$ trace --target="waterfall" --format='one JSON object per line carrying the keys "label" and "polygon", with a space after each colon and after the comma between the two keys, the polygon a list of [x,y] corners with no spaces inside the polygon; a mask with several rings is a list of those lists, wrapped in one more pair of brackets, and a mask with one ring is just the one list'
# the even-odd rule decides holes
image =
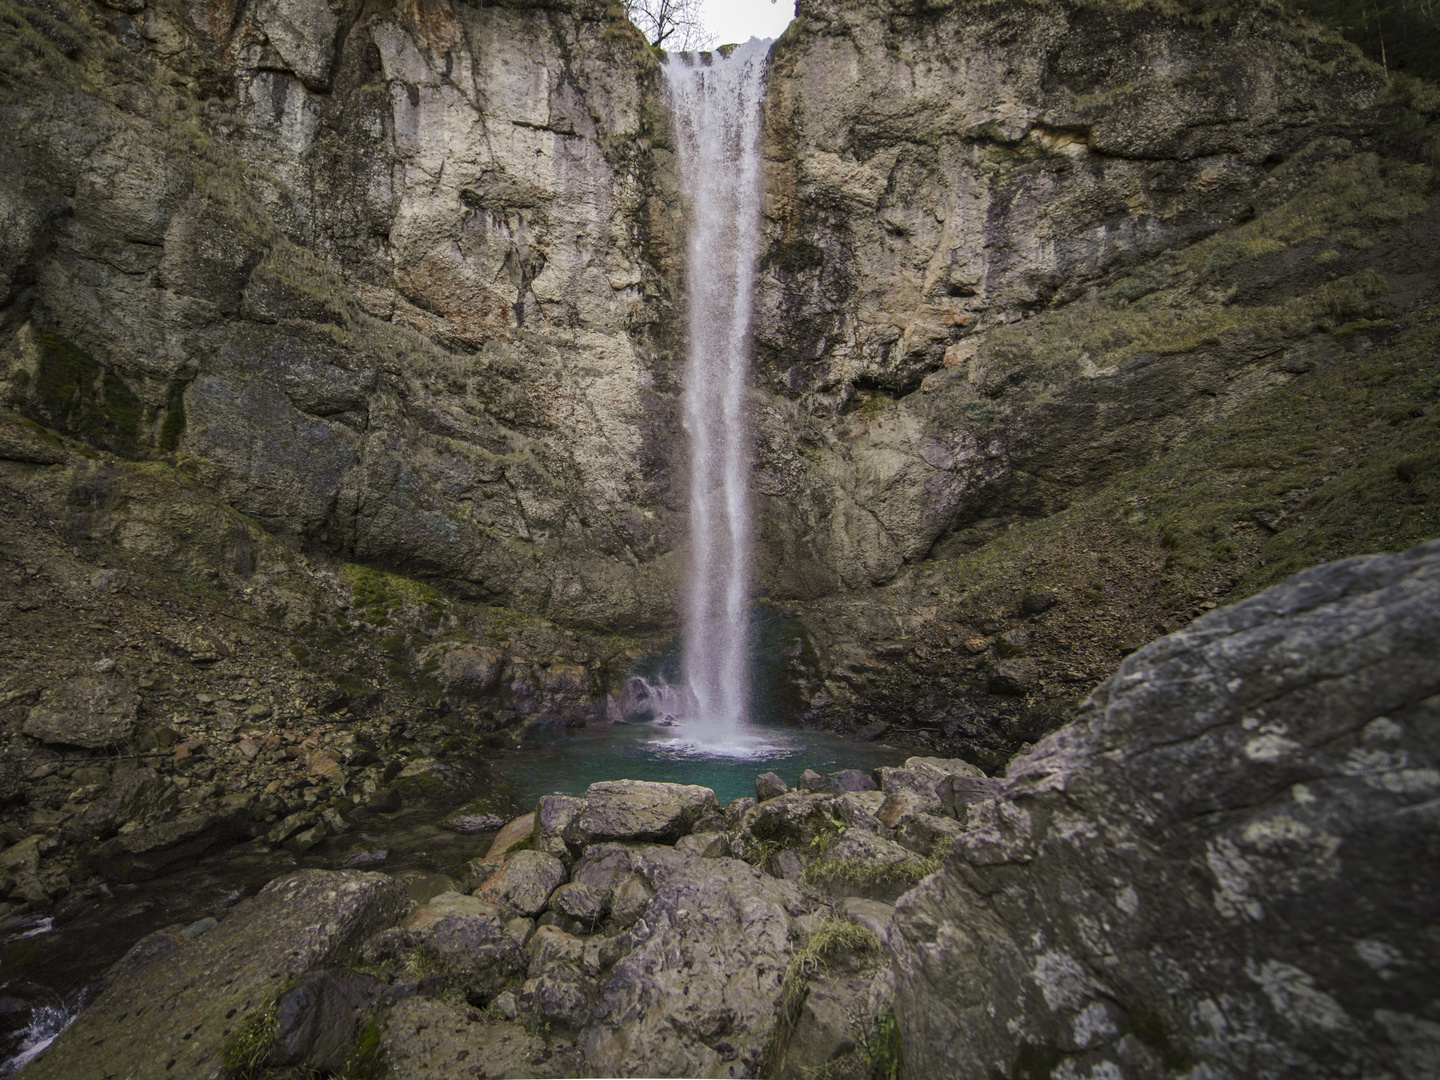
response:
{"label": "waterfall", "polygon": [[740,735],[747,710],[747,614],[750,549],[747,434],[744,407],[749,363],[752,302],[760,238],[760,144],[761,108],[769,40],[752,39],[729,54],[672,54],[664,68],[673,120],[680,185],[686,203],[688,235],[686,268],[688,335],[684,421],[691,447],[690,494],[691,547],[686,590],[684,676],[693,706],[692,726],[703,741],[725,743]]}

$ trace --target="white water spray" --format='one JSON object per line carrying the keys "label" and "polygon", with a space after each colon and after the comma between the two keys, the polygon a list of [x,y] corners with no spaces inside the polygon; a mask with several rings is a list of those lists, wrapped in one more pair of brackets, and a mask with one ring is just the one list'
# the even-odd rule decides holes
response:
{"label": "white water spray", "polygon": [[744,405],[749,363],[752,302],[760,238],[760,155],[761,108],[769,40],[752,39],[729,54],[673,54],[664,68],[675,132],[680,185],[688,210],[687,280],[689,337],[684,421],[691,443],[691,552],[687,598],[684,676],[692,703],[691,729],[698,742],[723,745],[740,739],[748,703],[747,644],[750,544],[747,436]]}

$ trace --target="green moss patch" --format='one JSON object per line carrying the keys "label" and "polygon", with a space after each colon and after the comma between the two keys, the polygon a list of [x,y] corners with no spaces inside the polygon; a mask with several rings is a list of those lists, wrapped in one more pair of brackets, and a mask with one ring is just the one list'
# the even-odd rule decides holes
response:
{"label": "green moss patch", "polygon": [[33,338],[38,354],[38,364],[32,384],[33,400],[52,427],[125,455],[133,455],[139,450],[142,407],[138,398],[120,378],[74,343],[52,330],[33,326]]}
{"label": "green moss patch", "polygon": [[374,625],[388,625],[392,617],[400,613],[407,605],[421,607],[437,614],[445,610],[446,602],[436,590],[426,584],[398,574],[356,564],[345,564],[341,569],[341,577],[351,589],[356,606],[363,610],[365,620]]}

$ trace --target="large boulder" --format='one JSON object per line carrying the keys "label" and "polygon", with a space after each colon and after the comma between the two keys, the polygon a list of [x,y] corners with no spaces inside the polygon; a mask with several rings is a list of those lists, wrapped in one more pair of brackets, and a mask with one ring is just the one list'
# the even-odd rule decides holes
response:
{"label": "large boulder", "polygon": [[[402,885],[379,873],[304,870],[273,881],[255,897],[236,906],[217,927],[182,944],[123,962],[114,969],[112,981],[40,1057],[27,1066],[26,1076],[61,1080],[96,1075],[98,1051],[108,1074],[139,1078],[208,1077],[221,1075],[221,1047],[226,1035],[245,1023],[254,1010],[266,1008],[283,979],[315,969],[337,967],[352,960],[367,937],[402,918],[411,905]],[[147,949],[148,938],[135,947]]]}
{"label": "large boulder", "polygon": [[92,749],[104,749],[129,740],[136,734],[139,700],[133,688],[124,679],[112,674],[80,676],[61,683],[32,708],[23,728],[24,734],[42,741]]}
{"label": "large boulder", "polygon": [[536,915],[543,910],[551,893],[566,880],[566,870],[560,860],[548,854],[531,849],[504,854],[494,865],[495,869],[474,894],[481,899],[504,907],[524,916]]}
{"label": "large boulder", "polygon": [[564,831],[564,839],[572,845],[586,845],[596,841],[622,840],[672,842],[689,832],[702,815],[719,810],[714,791],[701,786],[628,780],[595,782],[588,788],[581,807]]}
{"label": "large boulder", "polygon": [[601,980],[592,1018],[581,1038],[588,1067],[599,1076],[698,1076],[755,1075],[779,1006],[782,976],[790,956],[791,913],[800,911],[800,891],[732,858],[704,858],[660,846],[647,846],[632,852],[632,868],[655,890],[641,918],[621,938],[623,954]]}
{"label": "large boulder", "polygon": [[413,911],[404,925],[409,944],[423,947],[439,970],[474,1003],[486,1002],[513,976],[524,970],[523,936],[510,927],[506,908],[472,896],[449,892],[440,894]]}
{"label": "large boulder", "polygon": [[888,939],[896,952],[897,1006],[907,1071],[926,1076],[1198,1076],[1224,1077],[1433,1076],[1440,1050],[1434,998],[1440,943],[1434,934],[1440,878],[1440,541],[1404,553],[1357,558],[1314,568],[1231,608],[1220,609],[1135,653],[1091,696],[1075,720],[1011,763],[1001,792],[960,805],[965,829],[943,871],[899,900]]}

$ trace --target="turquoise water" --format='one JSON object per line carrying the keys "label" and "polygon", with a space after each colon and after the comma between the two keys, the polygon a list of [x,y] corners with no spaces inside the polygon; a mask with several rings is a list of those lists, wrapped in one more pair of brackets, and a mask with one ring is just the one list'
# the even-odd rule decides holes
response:
{"label": "turquoise water", "polygon": [[748,739],[728,746],[707,746],[688,738],[683,723],[670,728],[650,723],[634,724],[598,724],[530,741],[516,758],[495,762],[515,787],[523,805],[529,806],[546,794],[582,795],[591,783],[604,780],[627,779],[696,784],[714,789],[721,804],[742,796],[753,796],[755,775],[772,770],[793,787],[806,767],[822,773],[853,768],[867,773],[876,766],[900,764],[905,753],[882,745],[852,743],[827,733],[787,727],[759,726],[752,728]]}

